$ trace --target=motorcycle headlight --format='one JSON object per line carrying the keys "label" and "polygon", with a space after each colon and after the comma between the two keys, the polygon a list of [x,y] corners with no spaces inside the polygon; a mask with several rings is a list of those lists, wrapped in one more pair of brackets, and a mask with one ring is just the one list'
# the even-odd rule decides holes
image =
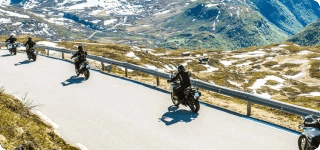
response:
{"label": "motorcycle headlight", "polygon": [[199,92],[195,92],[194,95],[196,98],[200,96],[200,93]]}

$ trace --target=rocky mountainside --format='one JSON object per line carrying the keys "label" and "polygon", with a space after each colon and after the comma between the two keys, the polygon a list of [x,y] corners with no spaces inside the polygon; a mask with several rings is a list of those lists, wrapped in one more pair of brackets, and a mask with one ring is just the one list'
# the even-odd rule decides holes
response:
{"label": "rocky mountainside", "polygon": [[[136,45],[143,45],[149,47],[164,47],[174,49],[180,48],[193,49],[203,48],[210,49],[221,49],[230,50],[253,46],[258,46],[282,42],[295,34],[308,24],[320,18],[320,8],[318,3],[312,0],[272,0],[268,1],[260,0],[175,0],[168,1],[164,0],[58,0],[51,1],[46,0],[0,0],[2,5],[0,9],[2,18],[0,26],[3,27],[0,34],[7,34],[11,33],[22,34],[31,34],[52,40],[77,39],[82,39],[86,38],[117,43]],[[17,12],[20,16],[8,15]],[[29,16],[22,18],[21,15]],[[3,11],[10,11],[4,14]]]}

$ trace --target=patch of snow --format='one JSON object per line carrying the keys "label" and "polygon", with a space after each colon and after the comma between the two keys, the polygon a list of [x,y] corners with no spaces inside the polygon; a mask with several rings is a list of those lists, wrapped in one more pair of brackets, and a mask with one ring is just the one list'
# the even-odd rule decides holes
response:
{"label": "patch of snow", "polygon": [[307,62],[307,60],[293,60],[295,61],[291,61],[290,63],[295,64],[302,64]]}
{"label": "patch of snow", "polygon": [[100,22],[102,20],[96,20],[92,21],[92,23],[96,24]]}
{"label": "patch of snow", "polygon": [[257,50],[257,51],[250,52],[246,53],[242,53],[237,55],[231,56],[234,58],[240,58],[255,57],[261,57],[265,55],[266,53],[267,52]]}
{"label": "patch of snow", "polygon": [[51,47],[59,47],[57,45],[59,44],[47,41],[40,41],[35,44],[39,45],[43,45]]}
{"label": "patch of snow", "polygon": [[234,61],[221,60],[220,63],[221,63],[226,67],[232,65],[233,62],[236,62],[233,60]]}
{"label": "patch of snow", "polygon": [[118,19],[112,19],[104,21],[104,25],[107,26],[107,25],[115,23],[117,20]]}
{"label": "patch of snow", "polygon": [[165,71],[156,67],[152,65],[145,64],[144,66],[149,69],[156,70],[156,71],[165,72]]}
{"label": "patch of snow", "polygon": [[305,50],[303,51],[301,51],[297,54],[301,55],[305,55],[311,53],[311,51]]}
{"label": "patch of snow", "polygon": [[170,10],[166,10],[166,11],[156,13],[153,15],[160,15],[165,14],[170,12]]}
{"label": "patch of snow", "polygon": [[0,9],[0,12],[7,14],[9,16],[11,16],[21,18],[31,18],[29,16],[16,13],[15,12],[7,11]]}
{"label": "patch of snow", "polygon": [[10,18],[6,19],[7,18],[0,18],[0,23],[12,23]]}
{"label": "patch of snow", "polygon": [[282,75],[285,77],[290,79],[294,79],[299,78],[305,76],[305,73],[303,72],[301,72],[297,74],[292,76]]}
{"label": "patch of snow", "polygon": [[135,59],[136,60],[140,60],[140,58],[135,55],[134,52],[130,52],[125,55],[128,57],[130,57]]}
{"label": "patch of snow", "polygon": [[17,26],[21,25],[23,23],[19,22],[15,22],[17,23],[13,23],[12,25]]}
{"label": "patch of snow", "polygon": [[285,80],[276,76],[266,76],[266,78],[262,79],[257,79],[255,83],[250,87],[248,88],[256,90],[257,88],[258,90],[261,86],[265,86],[266,82],[269,80],[274,80],[278,82],[279,82],[279,84],[274,86],[270,86],[269,84],[269,87],[276,90],[280,90],[283,85],[283,83]]}
{"label": "patch of snow", "polygon": [[218,6],[220,4],[207,4],[206,7],[210,7],[208,8]]}
{"label": "patch of snow", "polygon": [[267,57],[266,60],[270,60],[274,59],[274,57]]}
{"label": "patch of snow", "polygon": [[275,66],[271,66],[274,67],[280,67],[280,65],[273,65]]}
{"label": "patch of snow", "polygon": [[297,96],[304,96],[309,97],[320,96],[320,92],[313,92],[306,94],[301,94]]}
{"label": "patch of snow", "polygon": [[250,66],[248,65],[252,63],[249,61],[248,62],[241,64],[236,65],[236,67],[241,67],[248,66]]}
{"label": "patch of snow", "polygon": [[184,66],[188,66],[186,65],[190,62],[192,62],[192,60],[189,60],[182,64]]}
{"label": "patch of snow", "polygon": [[283,44],[282,44],[277,47],[287,47],[289,45]]}
{"label": "patch of snow", "polygon": [[[118,67],[123,71],[125,71],[125,68],[123,67]],[[129,69],[126,71],[131,72],[134,70]]]}
{"label": "patch of snow", "polygon": [[230,80],[228,80],[229,83],[238,87],[241,87],[241,84],[234,82]]}
{"label": "patch of snow", "polygon": [[316,60],[320,60],[320,57],[315,57],[317,58],[310,58]]}
{"label": "patch of snow", "polygon": [[201,71],[204,72],[208,72],[206,73],[211,72],[218,70],[220,69],[218,68],[216,68],[209,65],[202,65],[208,69],[205,71]]}
{"label": "patch of snow", "polygon": [[260,94],[256,93],[256,90],[254,90],[253,94],[255,95],[262,96],[260,97],[271,99],[271,95],[267,94],[269,93],[264,93]]}

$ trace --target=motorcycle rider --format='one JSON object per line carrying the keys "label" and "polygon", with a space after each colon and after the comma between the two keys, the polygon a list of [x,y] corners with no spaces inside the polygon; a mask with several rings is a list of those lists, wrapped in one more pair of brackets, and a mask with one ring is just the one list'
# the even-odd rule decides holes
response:
{"label": "motorcycle rider", "polygon": [[28,50],[27,48],[26,51],[29,57],[29,55],[30,49],[34,48],[34,47],[36,44],[29,35],[28,40],[24,45],[25,46],[29,45],[28,46]]}
{"label": "motorcycle rider", "polygon": [[[71,59],[75,57],[79,57],[79,58],[75,63],[76,70],[77,70],[80,68],[80,64],[85,61],[86,61],[86,57],[87,53],[86,51],[83,51],[83,47],[82,46],[78,46],[78,50],[71,58]],[[77,71],[77,75],[79,75],[79,72]]]}
{"label": "motorcycle rider", "polygon": [[[177,94],[179,100],[184,100],[184,97],[183,99],[185,89],[191,86],[190,77],[191,76],[189,72],[185,71],[185,69],[183,65],[180,65],[176,68],[178,69],[178,73],[172,78],[169,80],[167,80],[168,84],[170,82],[177,81],[175,80],[180,79],[180,87],[174,89],[174,93],[176,93],[176,96]],[[183,103],[184,105],[184,102]]]}
{"label": "motorcycle rider", "polygon": [[[10,36],[5,42],[8,42],[12,44],[16,42],[17,40],[12,33]],[[6,46],[7,46],[7,45],[6,44]]]}

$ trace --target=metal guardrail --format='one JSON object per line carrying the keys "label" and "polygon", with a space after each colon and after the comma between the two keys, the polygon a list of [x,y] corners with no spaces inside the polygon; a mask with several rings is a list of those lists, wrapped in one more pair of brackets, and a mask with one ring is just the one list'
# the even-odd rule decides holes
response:
{"label": "metal guardrail", "polygon": [[[320,111],[315,110],[290,104],[266,98],[256,95],[240,91],[235,90],[228,88],[215,85],[202,81],[194,79],[190,79],[193,86],[210,91],[222,94],[228,96],[238,98],[247,101],[247,115],[250,116],[251,114],[251,104],[253,103],[262,105],[266,106],[297,115],[304,116],[312,114],[316,115],[320,115]],[[155,76],[157,81],[157,86],[159,86],[159,78],[168,78],[170,74],[150,69],[132,64],[125,62],[118,61],[102,57],[92,55],[88,55],[87,58],[103,63],[107,63],[112,65],[116,65],[125,68],[125,77],[128,77],[127,69],[129,69],[149,74]],[[35,46],[38,48],[42,48],[47,50],[47,56],[50,50],[56,51],[62,53],[62,57],[64,60],[64,53],[74,53],[76,52],[63,48],[59,48],[44,46]]]}

